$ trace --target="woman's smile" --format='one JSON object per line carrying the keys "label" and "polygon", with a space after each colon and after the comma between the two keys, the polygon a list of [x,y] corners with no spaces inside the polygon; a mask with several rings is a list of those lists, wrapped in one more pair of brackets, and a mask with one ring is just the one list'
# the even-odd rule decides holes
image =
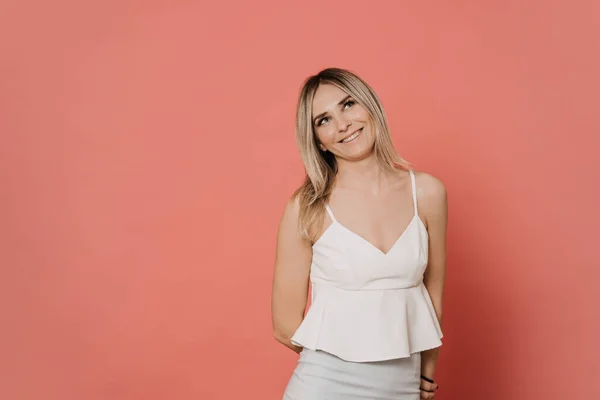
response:
{"label": "woman's smile", "polygon": [[352,134],[340,141],[340,143],[348,143],[353,141],[362,133],[364,128],[360,128],[360,129],[356,131]]}

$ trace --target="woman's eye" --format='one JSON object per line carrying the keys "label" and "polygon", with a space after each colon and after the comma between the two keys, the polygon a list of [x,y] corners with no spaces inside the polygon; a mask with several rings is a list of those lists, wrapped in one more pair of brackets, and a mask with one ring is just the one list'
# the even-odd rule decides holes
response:
{"label": "woman's eye", "polygon": [[319,119],[318,125],[322,125],[323,121],[324,121],[328,118],[326,117],[322,118],[320,121]]}
{"label": "woman's eye", "polygon": [[343,105],[346,106],[349,104],[350,104],[350,106],[354,105],[355,103],[354,101],[350,100]]}

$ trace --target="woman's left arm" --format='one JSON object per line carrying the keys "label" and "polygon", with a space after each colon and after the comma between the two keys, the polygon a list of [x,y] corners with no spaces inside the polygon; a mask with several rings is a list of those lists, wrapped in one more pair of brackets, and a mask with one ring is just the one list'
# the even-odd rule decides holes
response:
{"label": "woman's left arm", "polygon": [[[430,295],[440,326],[442,322],[442,304],[446,271],[446,239],[448,212],[447,197],[445,186],[437,177],[424,173],[419,173],[420,180],[419,185],[421,189],[420,197],[418,197],[419,207],[426,220],[429,237],[429,251],[428,264],[424,276],[424,283]],[[440,347],[421,352],[421,374],[431,379],[434,375]]]}

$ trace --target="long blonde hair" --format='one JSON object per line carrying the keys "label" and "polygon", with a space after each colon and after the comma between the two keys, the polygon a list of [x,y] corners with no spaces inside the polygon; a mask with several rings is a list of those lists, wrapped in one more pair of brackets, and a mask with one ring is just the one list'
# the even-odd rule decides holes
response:
{"label": "long blonde hair", "polygon": [[370,86],[355,74],[348,70],[337,68],[327,68],[306,79],[300,92],[297,106],[295,131],[297,144],[306,172],[304,183],[295,192],[293,198],[299,197],[299,222],[300,232],[303,237],[315,241],[317,233],[312,227],[323,218],[324,206],[331,192],[337,171],[337,163],[335,157],[332,153],[323,151],[319,148],[312,120],[312,104],[315,93],[321,84],[332,84],[352,96],[357,103],[366,108],[375,124],[375,137],[374,150],[377,162],[384,171],[395,171],[399,169],[409,169],[411,164],[397,154],[390,136],[386,115],[378,97]]}

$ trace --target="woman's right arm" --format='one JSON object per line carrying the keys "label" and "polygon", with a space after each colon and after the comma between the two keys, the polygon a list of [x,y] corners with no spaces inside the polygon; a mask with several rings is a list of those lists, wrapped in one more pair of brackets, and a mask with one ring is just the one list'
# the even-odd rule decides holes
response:
{"label": "woman's right arm", "polygon": [[287,204],[280,223],[277,238],[276,256],[273,279],[271,303],[273,331],[274,338],[279,342],[298,353],[303,349],[292,344],[290,339],[303,320],[307,304],[309,282],[310,266],[312,259],[312,246],[309,240],[301,237],[298,231],[298,225],[299,205],[297,199],[291,199]]}

